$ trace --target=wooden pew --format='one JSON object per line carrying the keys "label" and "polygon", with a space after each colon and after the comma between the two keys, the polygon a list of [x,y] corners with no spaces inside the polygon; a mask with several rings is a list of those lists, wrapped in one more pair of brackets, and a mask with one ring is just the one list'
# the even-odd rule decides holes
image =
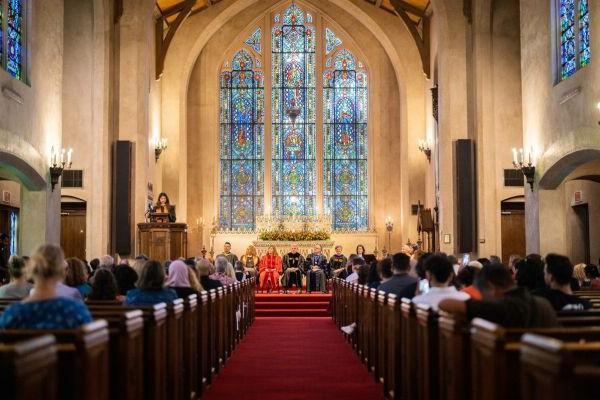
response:
{"label": "wooden pew", "polygon": [[535,333],[569,341],[583,340],[593,340],[600,336],[600,328],[582,326],[566,328],[537,328],[533,329],[517,328],[504,328],[496,324],[477,318],[471,322],[471,398],[485,400],[516,399],[520,399],[519,370],[519,352],[521,344],[521,336],[526,333]]}
{"label": "wooden pew", "polygon": [[416,326],[417,370],[418,399],[423,400],[433,400],[438,398],[438,373],[439,369],[438,360],[438,316],[429,305],[423,304],[416,304],[416,316],[417,322]]}
{"label": "wooden pew", "polygon": [[57,372],[58,374],[56,341],[54,335],[42,334],[36,337],[22,339],[18,337],[4,336],[0,342],[0,389],[3,398],[17,400],[36,400],[40,399],[51,400],[58,399]]}
{"label": "wooden pew", "polygon": [[406,298],[401,298],[401,314],[402,318],[401,323],[401,360],[400,367],[402,372],[400,381],[401,385],[402,399],[416,399],[418,391],[417,378],[417,356],[416,350],[417,342],[416,338],[417,334],[416,330],[417,328],[416,314],[411,301]]}
{"label": "wooden pew", "polygon": [[185,368],[183,392],[186,399],[194,399],[200,395],[200,384],[198,368],[199,362],[199,348],[200,340],[198,302],[197,295],[193,294],[183,299],[185,315],[183,330],[185,337],[183,345],[183,356]]}
{"label": "wooden pew", "polygon": [[199,358],[198,378],[200,383],[200,392],[201,394],[210,382],[211,376],[211,355],[209,345],[210,347],[210,334],[209,309],[208,311],[209,303],[209,293],[203,290],[200,294],[200,303],[198,308],[199,338],[198,346]]}
{"label": "wooden pew", "polygon": [[166,376],[167,392],[169,400],[179,400],[183,399],[183,393],[185,368],[183,363],[184,325],[184,305],[182,299],[177,299],[167,304],[167,309],[168,313],[167,322],[167,338],[166,357],[167,361],[166,372]]}
{"label": "wooden pew", "polygon": [[77,400],[81,399],[100,400],[109,400],[109,394],[109,344],[109,334],[106,320],[96,320],[77,329],[51,330],[23,330],[9,329],[0,331],[0,342],[14,342],[39,337],[41,333],[54,335],[57,344],[58,398],[62,400]]}
{"label": "wooden pew", "polygon": [[131,400],[144,398],[144,383],[143,379],[144,359],[144,325],[143,314],[141,310],[111,309],[101,306],[90,306],[90,311],[94,319],[103,319],[107,321],[110,336],[109,343],[110,354],[109,363],[110,399]]}
{"label": "wooden pew", "polygon": [[470,376],[470,335],[469,330],[470,326],[465,317],[460,317],[441,311],[438,322],[439,336],[438,357],[439,355],[439,384],[438,384],[440,400],[469,400]]}
{"label": "wooden pew", "polygon": [[598,383],[600,379],[600,335],[594,342],[584,341],[567,342],[533,334],[524,334],[521,341],[520,356],[521,394],[523,399],[534,400],[561,400],[570,398],[580,400],[595,400],[600,398],[600,387]]}

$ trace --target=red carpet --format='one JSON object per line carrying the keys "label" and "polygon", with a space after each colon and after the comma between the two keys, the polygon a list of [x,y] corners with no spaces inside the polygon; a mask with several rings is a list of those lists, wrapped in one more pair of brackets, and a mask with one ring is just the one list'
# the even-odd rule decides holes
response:
{"label": "red carpet", "polygon": [[256,294],[256,317],[330,317],[329,306],[331,299],[331,294],[299,294],[292,293],[288,294]]}
{"label": "red carpet", "polygon": [[204,399],[241,399],[245,400],[258,399],[264,400],[279,399],[301,400],[308,399],[359,399],[363,400],[382,399],[382,388],[374,381],[330,318],[257,318],[246,337],[234,353],[205,395]]}

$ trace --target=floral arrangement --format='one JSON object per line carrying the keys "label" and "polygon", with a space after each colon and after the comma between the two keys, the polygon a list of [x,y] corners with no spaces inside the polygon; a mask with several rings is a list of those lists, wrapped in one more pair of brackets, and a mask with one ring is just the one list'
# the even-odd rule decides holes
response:
{"label": "floral arrangement", "polygon": [[274,230],[270,230],[268,231],[264,231],[259,234],[259,239],[266,241],[315,241],[330,240],[330,234],[325,231],[296,231]]}

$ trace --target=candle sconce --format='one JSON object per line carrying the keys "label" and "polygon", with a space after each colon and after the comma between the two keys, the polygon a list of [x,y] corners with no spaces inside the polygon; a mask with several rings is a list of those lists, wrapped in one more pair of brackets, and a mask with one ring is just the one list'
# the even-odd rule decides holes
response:
{"label": "candle sconce", "polygon": [[388,241],[387,245],[388,249],[384,249],[386,248],[384,247],[383,251],[391,251],[391,234],[393,230],[393,225],[394,227],[393,221],[391,217],[387,217],[386,222],[386,229],[388,236]]}
{"label": "candle sconce", "polygon": [[432,153],[430,140],[427,140],[419,139],[418,144],[418,146],[419,150],[425,154],[429,163],[431,160],[431,153]]}
{"label": "candle sconce", "polygon": [[167,139],[165,138],[158,138],[158,137],[153,139],[153,143],[155,154],[155,162],[158,162],[159,158],[163,151],[167,149]]}
{"label": "candle sconce", "polygon": [[513,165],[515,169],[520,170],[523,174],[532,191],[533,191],[533,187],[535,174],[535,169],[533,155],[533,147],[526,155],[523,148],[518,149],[514,148],[512,149],[513,157]]}
{"label": "candle sconce", "polygon": [[62,149],[59,155],[52,146],[51,151],[50,175],[51,189],[53,192],[55,187],[63,173],[64,169],[69,169],[72,164],[72,156],[73,150],[71,149],[66,150]]}

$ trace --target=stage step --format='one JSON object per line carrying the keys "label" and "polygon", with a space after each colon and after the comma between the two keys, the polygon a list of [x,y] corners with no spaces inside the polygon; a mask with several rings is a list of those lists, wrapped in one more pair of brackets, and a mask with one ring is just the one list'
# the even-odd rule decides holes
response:
{"label": "stage step", "polygon": [[309,302],[329,302],[333,296],[330,294],[319,294],[256,294],[256,302],[292,302],[296,303]]}
{"label": "stage step", "polygon": [[330,316],[329,307],[333,295],[320,293],[310,294],[305,293],[299,294],[293,293],[285,294],[271,293],[273,294],[258,293],[255,298],[256,304],[256,317],[326,317]]}
{"label": "stage step", "polygon": [[301,302],[283,301],[277,302],[269,301],[265,302],[261,301],[256,301],[256,310],[263,309],[320,309],[327,310],[329,306],[329,302]]}
{"label": "stage step", "polygon": [[312,309],[256,309],[256,317],[327,317],[331,314],[326,310],[318,309],[320,310]]}

